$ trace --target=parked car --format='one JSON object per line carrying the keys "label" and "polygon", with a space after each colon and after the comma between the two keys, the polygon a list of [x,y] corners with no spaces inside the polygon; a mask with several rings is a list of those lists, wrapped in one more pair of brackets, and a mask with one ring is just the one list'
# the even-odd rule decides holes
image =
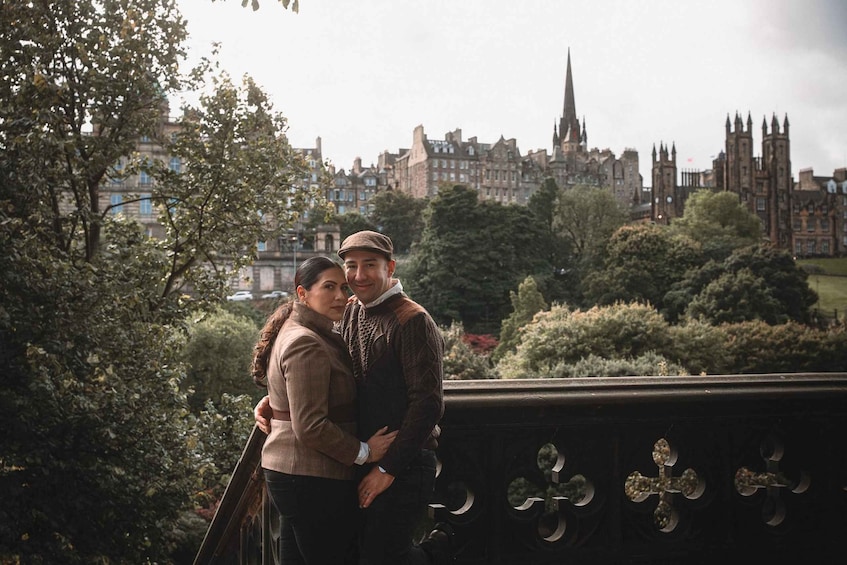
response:
{"label": "parked car", "polygon": [[226,296],[227,300],[232,301],[241,301],[252,300],[254,295],[249,291],[237,291],[232,295]]}
{"label": "parked car", "polygon": [[264,299],[282,299],[288,297],[288,292],[279,290],[274,290],[274,291],[262,295],[261,298]]}

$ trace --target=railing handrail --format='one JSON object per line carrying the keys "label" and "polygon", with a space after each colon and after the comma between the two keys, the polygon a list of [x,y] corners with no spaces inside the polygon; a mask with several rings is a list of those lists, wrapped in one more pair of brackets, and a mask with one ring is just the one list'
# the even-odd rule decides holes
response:
{"label": "railing handrail", "polygon": [[[847,398],[847,372],[832,373],[760,374],[727,375],[541,379],[445,381],[444,388],[446,410],[443,426],[449,434],[451,422],[459,427],[473,425],[478,419],[471,414],[477,410],[505,407],[513,410],[522,423],[526,422],[526,408],[572,408],[580,410],[561,410],[570,417],[577,418],[587,410],[609,406],[638,406],[648,404],[684,406],[687,402],[705,404],[725,402],[743,407],[766,400],[795,403],[799,400],[816,400],[819,406],[845,406]],[[258,491],[263,485],[261,474],[261,449],[266,435],[254,427],[196,557],[195,564],[214,563],[238,542],[239,529],[248,517],[257,515],[256,500],[261,498]],[[505,416],[499,425],[512,425]]]}

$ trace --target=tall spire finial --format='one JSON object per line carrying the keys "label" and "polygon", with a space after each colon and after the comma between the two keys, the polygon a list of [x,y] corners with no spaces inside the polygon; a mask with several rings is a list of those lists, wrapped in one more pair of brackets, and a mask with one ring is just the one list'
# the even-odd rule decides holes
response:
{"label": "tall spire finial", "polygon": [[564,139],[564,132],[570,131],[574,140],[579,141],[581,131],[575,108],[575,102],[570,50],[568,47],[566,74],[566,78],[564,102],[563,114],[560,122],[559,129],[560,139]]}

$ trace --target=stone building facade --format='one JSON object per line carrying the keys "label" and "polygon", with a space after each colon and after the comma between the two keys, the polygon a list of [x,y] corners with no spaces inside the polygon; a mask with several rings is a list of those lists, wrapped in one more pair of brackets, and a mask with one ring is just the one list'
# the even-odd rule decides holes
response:
{"label": "stone building facade", "polygon": [[682,171],[678,181],[675,145],[669,150],[661,143],[658,153],[654,147],[652,163],[651,218],[653,222],[665,224],[682,215],[686,199],[693,191],[703,188],[736,193],[741,203],[762,221],[763,234],[775,247],[791,251],[797,257],[824,256],[844,256],[847,251],[847,169],[837,169],[831,177],[815,177],[811,168],[802,170],[799,182],[795,182],[791,174],[790,125],[786,115],[781,125],[775,114],[769,125],[766,118],[762,122],[761,155],[755,155],[752,118],[749,112],[745,122],[737,112],[732,122],[728,115],[725,125],[725,148],[713,162],[713,168],[708,171]]}
{"label": "stone building facade", "polygon": [[418,198],[429,198],[437,194],[439,187],[459,184],[475,189],[480,199],[496,201],[505,204],[525,205],[546,178],[553,178],[560,187],[567,189],[580,183],[608,189],[625,205],[634,206],[641,203],[643,184],[639,169],[637,150],[626,148],[619,158],[609,149],[589,149],[586,126],[577,119],[570,54],[568,54],[563,112],[558,124],[554,126],[552,151],[541,149],[522,155],[515,139],[502,136],[495,143],[482,143],[475,137],[464,140],[461,128],[445,134],[444,139],[429,139],[421,124],[414,129],[410,148],[392,156],[392,165],[387,184]]}

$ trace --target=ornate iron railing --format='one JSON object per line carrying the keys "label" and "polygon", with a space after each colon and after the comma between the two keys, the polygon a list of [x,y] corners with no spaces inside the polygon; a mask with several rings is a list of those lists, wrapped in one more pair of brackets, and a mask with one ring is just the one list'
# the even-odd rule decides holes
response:
{"label": "ornate iron railing", "polygon": [[[742,375],[687,377],[637,377],[499,381],[453,381],[445,383],[446,410],[442,425],[437,492],[430,509],[433,519],[450,521],[456,532],[456,564],[641,563],[645,564],[829,562],[830,555],[844,556],[847,549],[847,373],[826,374]],[[254,430],[196,559],[196,563],[279,563],[275,518],[270,510],[258,470],[263,433]]]}

